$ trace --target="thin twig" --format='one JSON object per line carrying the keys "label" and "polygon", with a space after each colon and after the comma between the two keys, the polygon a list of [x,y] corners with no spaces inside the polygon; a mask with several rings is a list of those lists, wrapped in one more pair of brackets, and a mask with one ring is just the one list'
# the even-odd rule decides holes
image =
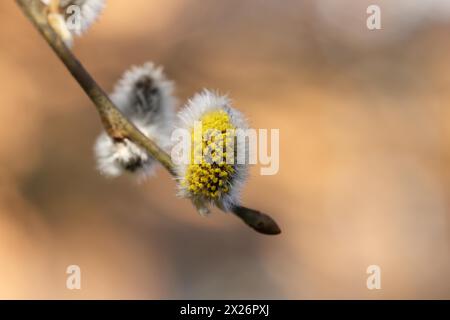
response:
{"label": "thin twig", "polygon": [[[126,118],[110,100],[107,95],[95,81],[69,49],[48,22],[47,16],[45,13],[45,6],[38,0],[16,0],[21,9],[39,31],[85,92],[93,102],[99,114],[104,127],[109,136],[116,141],[120,141],[126,138],[140,146],[144,149],[154,158],[158,161],[173,175],[175,175],[174,165],[169,155],[165,152],[154,142],[143,134],[130,122]],[[255,210],[243,207],[235,207],[232,211],[248,225],[257,231],[264,234],[279,234],[281,231],[275,221],[267,215],[261,213]]]}

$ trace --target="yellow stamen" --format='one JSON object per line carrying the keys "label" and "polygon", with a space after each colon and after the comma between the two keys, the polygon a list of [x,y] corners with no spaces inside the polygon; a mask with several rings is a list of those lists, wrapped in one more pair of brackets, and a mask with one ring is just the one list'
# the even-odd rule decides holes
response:
{"label": "yellow stamen", "polygon": [[[217,199],[223,194],[229,192],[229,187],[227,187],[230,183],[234,170],[233,166],[226,163],[227,159],[227,146],[234,144],[235,134],[235,128],[232,124],[228,114],[222,110],[218,110],[207,113],[200,119],[202,127],[201,133],[203,138],[202,143],[194,143],[198,137],[198,132],[192,131],[191,138],[197,152],[192,152],[191,163],[188,168],[183,183],[191,193],[198,196],[203,196],[212,199]],[[200,147],[203,157],[199,161],[198,156],[200,151]]]}

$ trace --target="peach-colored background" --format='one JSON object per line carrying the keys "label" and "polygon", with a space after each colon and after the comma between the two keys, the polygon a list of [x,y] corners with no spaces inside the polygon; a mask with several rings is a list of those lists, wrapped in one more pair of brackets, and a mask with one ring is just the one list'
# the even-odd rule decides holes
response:
{"label": "peach-colored background", "polygon": [[[318,298],[450,298],[450,41],[450,9],[447,1],[273,0],[207,0],[134,1],[110,0],[106,11],[86,36],[76,42],[75,53],[108,92],[126,67],[151,60],[164,65],[169,77],[176,81],[180,102],[205,86],[228,93],[256,128],[280,128],[280,172],[274,176],[260,176],[256,165],[243,195],[245,204],[272,214],[284,231],[280,237],[266,237],[253,232],[234,217],[217,211],[209,218],[200,217],[188,201],[175,198],[175,184],[164,170],[159,170],[157,177],[139,186],[130,176],[107,181],[96,172],[91,147],[101,128],[94,108],[69,74],[12,1],[0,1],[0,298],[289,298],[293,299]],[[382,31],[368,31],[365,25],[366,7],[374,1],[382,7]],[[78,264],[82,271],[82,291],[69,291],[65,287],[67,265]],[[382,290],[369,291],[366,287],[366,268],[373,263],[382,269]]]}

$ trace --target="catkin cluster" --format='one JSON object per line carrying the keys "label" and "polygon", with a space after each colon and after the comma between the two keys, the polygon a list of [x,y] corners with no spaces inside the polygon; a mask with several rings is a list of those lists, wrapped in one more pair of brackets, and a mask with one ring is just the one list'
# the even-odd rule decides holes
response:
{"label": "catkin cluster", "polygon": [[[248,165],[237,161],[237,153],[248,154],[245,143],[236,138],[236,131],[248,128],[247,122],[241,113],[233,107],[229,98],[214,91],[205,89],[188,100],[176,114],[177,100],[174,95],[174,82],[168,79],[161,66],[157,66],[151,62],[138,66],[133,66],[124,72],[110,95],[110,99],[127,118],[146,136],[155,142],[164,150],[170,154],[174,143],[170,137],[175,130],[184,130],[189,138],[189,147],[190,155],[185,162],[177,162],[175,167],[178,195],[190,199],[201,214],[207,214],[212,204],[226,211],[231,211],[236,206],[240,206],[240,193],[247,176]],[[115,142],[104,130],[98,137],[94,145],[94,153],[99,172],[108,177],[117,177],[125,173],[133,174],[140,180],[152,176],[158,164],[156,160],[139,146],[127,139]],[[72,46],[74,35],[81,36],[99,16],[105,6],[105,0],[40,0],[49,8],[48,20],[68,46]]]}

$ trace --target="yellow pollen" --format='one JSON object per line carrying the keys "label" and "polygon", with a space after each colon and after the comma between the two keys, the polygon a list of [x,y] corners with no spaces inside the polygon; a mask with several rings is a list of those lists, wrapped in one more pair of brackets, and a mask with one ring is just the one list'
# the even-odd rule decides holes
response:
{"label": "yellow pollen", "polygon": [[[212,200],[217,199],[223,194],[228,193],[235,167],[231,164],[227,164],[227,149],[234,146],[235,132],[235,128],[232,124],[228,114],[222,110],[217,110],[205,114],[200,120],[202,127],[202,142],[195,146],[194,129],[191,134],[193,149],[192,147],[191,163],[188,167],[186,173],[183,183],[192,194],[199,196],[203,196]],[[202,157],[198,158],[200,150]]]}

